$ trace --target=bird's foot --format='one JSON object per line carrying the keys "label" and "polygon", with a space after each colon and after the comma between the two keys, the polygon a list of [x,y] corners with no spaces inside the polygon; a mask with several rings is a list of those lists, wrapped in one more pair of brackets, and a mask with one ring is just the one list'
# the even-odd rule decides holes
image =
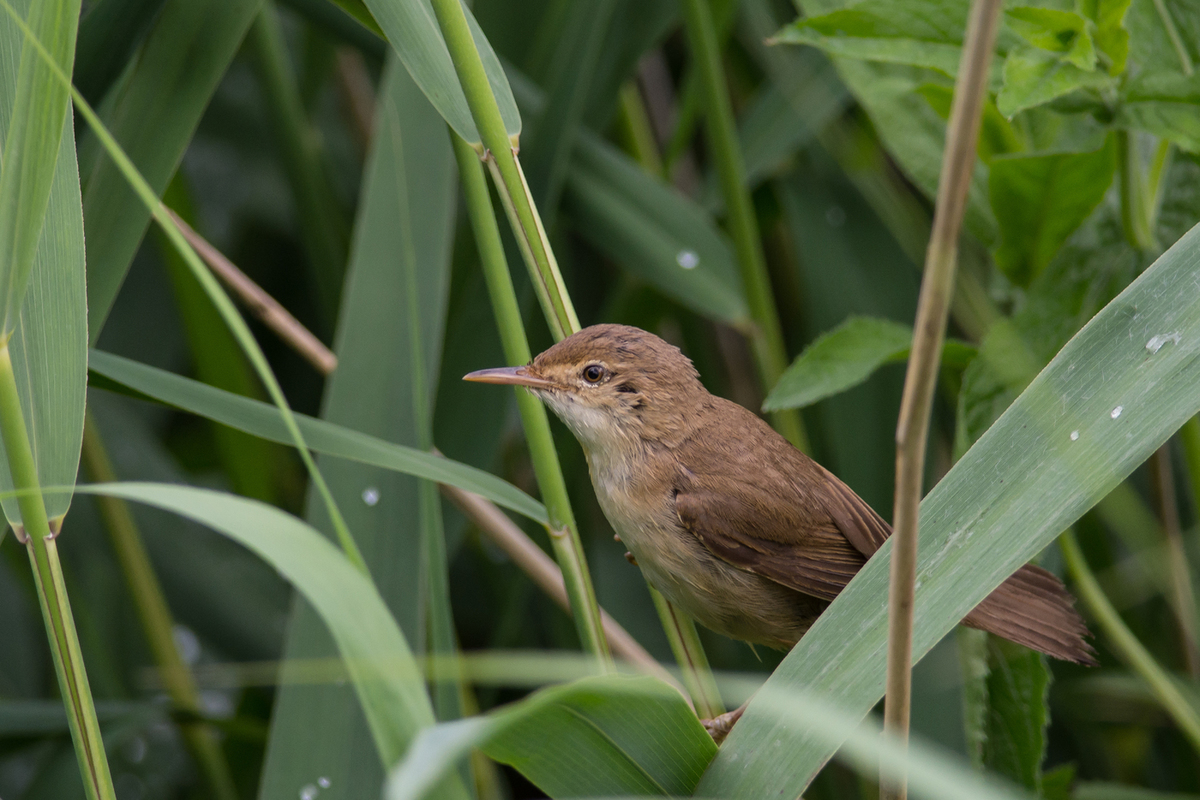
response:
{"label": "bird's foot", "polygon": [[740,719],[745,710],[747,703],[734,710],[720,715],[714,718],[701,720],[701,722],[716,744],[720,745],[730,732],[735,723]]}
{"label": "bird's foot", "polygon": [[631,552],[628,551],[624,554],[627,561],[631,564],[637,566],[637,560]]}

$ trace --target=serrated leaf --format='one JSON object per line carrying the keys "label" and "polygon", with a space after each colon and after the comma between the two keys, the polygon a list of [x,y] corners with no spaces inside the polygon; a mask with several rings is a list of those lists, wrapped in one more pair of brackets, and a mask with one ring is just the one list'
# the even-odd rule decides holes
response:
{"label": "serrated leaf", "polygon": [[1131,5],[1132,0],[1080,0],[1078,6],[1081,12],[1095,23],[1096,29],[1093,34],[1096,47],[1107,56],[1110,62],[1107,69],[1110,75],[1118,75],[1125,71],[1129,50],[1130,35],[1124,24],[1126,15]]}
{"label": "serrated leaf", "polygon": [[1045,268],[1067,239],[1099,205],[1112,182],[1116,166],[1115,143],[1111,137],[1102,149],[1089,153],[1057,153],[1041,155],[1005,155],[992,160],[989,181],[991,204],[1000,229],[1000,242],[994,253],[996,263],[1014,283],[1025,287]]}
{"label": "serrated leaf", "polygon": [[1079,89],[1098,89],[1112,84],[1113,80],[1107,73],[1082,69],[1052,53],[1033,47],[1025,47],[1011,51],[1005,61],[1003,72],[1003,87],[997,98],[997,104],[1001,113],[1010,119],[1020,111],[1043,104]]}
{"label": "serrated leaf", "polygon": [[1079,14],[1064,10],[1032,7],[1007,8],[1005,12],[1010,27],[1032,45],[1051,52],[1059,53],[1064,60],[1086,71],[1094,70],[1098,59],[1088,27],[1088,20]]}
{"label": "serrated leaf", "polygon": [[1047,702],[1050,674],[1043,655],[990,635],[989,640],[989,670],[987,680],[988,709],[987,734],[983,747],[984,763],[987,768],[1036,793],[1041,791],[1041,765],[1046,747],[1045,730],[1049,721]]}

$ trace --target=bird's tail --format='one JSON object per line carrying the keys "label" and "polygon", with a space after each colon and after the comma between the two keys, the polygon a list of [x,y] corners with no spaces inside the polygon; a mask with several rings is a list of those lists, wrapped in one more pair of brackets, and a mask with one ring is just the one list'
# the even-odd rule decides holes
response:
{"label": "bird's tail", "polygon": [[1033,565],[1026,565],[1011,576],[978,605],[962,622],[968,626],[984,630],[1059,659],[1091,666],[1097,666],[1094,651],[1086,639],[1089,634],[1086,624],[1074,607],[1074,600],[1057,577],[1045,570]]}

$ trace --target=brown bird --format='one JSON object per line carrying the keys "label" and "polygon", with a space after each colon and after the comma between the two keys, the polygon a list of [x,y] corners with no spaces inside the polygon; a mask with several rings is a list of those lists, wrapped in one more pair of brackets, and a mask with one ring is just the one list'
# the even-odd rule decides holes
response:
{"label": "brown bird", "polygon": [[[892,532],[890,526],[843,482],[794,447],[749,410],[707,392],[689,358],[659,337],[634,327],[597,324],[564,339],[522,367],[483,370],[466,376],[466,380],[526,386],[558,415],[583,445],[600,506],[650,584],[701,624],[732,638],[779,648],[791,648]],[[1086,626],[1073,607],[1073,599],[1056,576],[1036,566],[1026,564],[983,600],[962,622],[1058,658],[1082,664],[1095,664]]]}

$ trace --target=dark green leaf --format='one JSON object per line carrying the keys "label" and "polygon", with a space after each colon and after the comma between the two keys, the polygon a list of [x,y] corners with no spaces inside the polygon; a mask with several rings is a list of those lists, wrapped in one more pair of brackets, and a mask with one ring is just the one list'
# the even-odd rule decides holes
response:
{"label": "dark green leaf", "polygon": [[984,763],[987,768],[1034,792],[1041,792],[1041,766],[1046,746],[1045,733],[1049,720],[1047,703],[1050,674],[1043,655],[992,636],[989,640],[989,671],[987,679],[988,709],[987,734],[983,749]]}
{"label": "dark green leaf", "polygon": [[433,727],[416,742],[407,757],[389,779],[388,800],[415,800],[456,761],[477,746],[491,757],[515,768],[552,797],[593,797],[611,795],[691,795],[717,748],[679,692],[654,678],[611,675],[584,679],[538,692],[526,700],[488,715]]}
{"label": "dark green leaf", "polygon": [[1131,0],[1081,0],[1078,7],[1082,13],[1095,23],[1096,29],[1093,34],[1095,46],[1109,58],[1108,71],[1110,75],[1118,75],[1125,71],[1129,49],[1129,33],[1124,24],[1125,17],[1131,5]]}
{"label": "dark green leaf", "polygon": [[1099,205],[1111,184],[1116,165],[1115,143],[1111,137],[1102,149],[1089,153],[1061,153],[1028,156],[1006,155],[992,160],[989,184],[992,207],[1000,228],[1000,243],[994,254],[997,265],[1018,285],[1026,285],[1046,267],[1067,239]]}
{"label": "dark green leaf", "polygon": [[1200,795],[1162,792],[1143,788],[1113,783],[1091,782],[1083,782],[1078,784],[1072,796],[1072,800],[1200,800]]}
{"label": "dark green leaf", "polygon": [[1060,54],[1063,60],[1087,72],[1095,69],[1097,57],[1086,19],[1077,13],[1056,9],[1029,7],[1006,8],[1007,21],[1014,30],[1031,44],[1041,49]]}

